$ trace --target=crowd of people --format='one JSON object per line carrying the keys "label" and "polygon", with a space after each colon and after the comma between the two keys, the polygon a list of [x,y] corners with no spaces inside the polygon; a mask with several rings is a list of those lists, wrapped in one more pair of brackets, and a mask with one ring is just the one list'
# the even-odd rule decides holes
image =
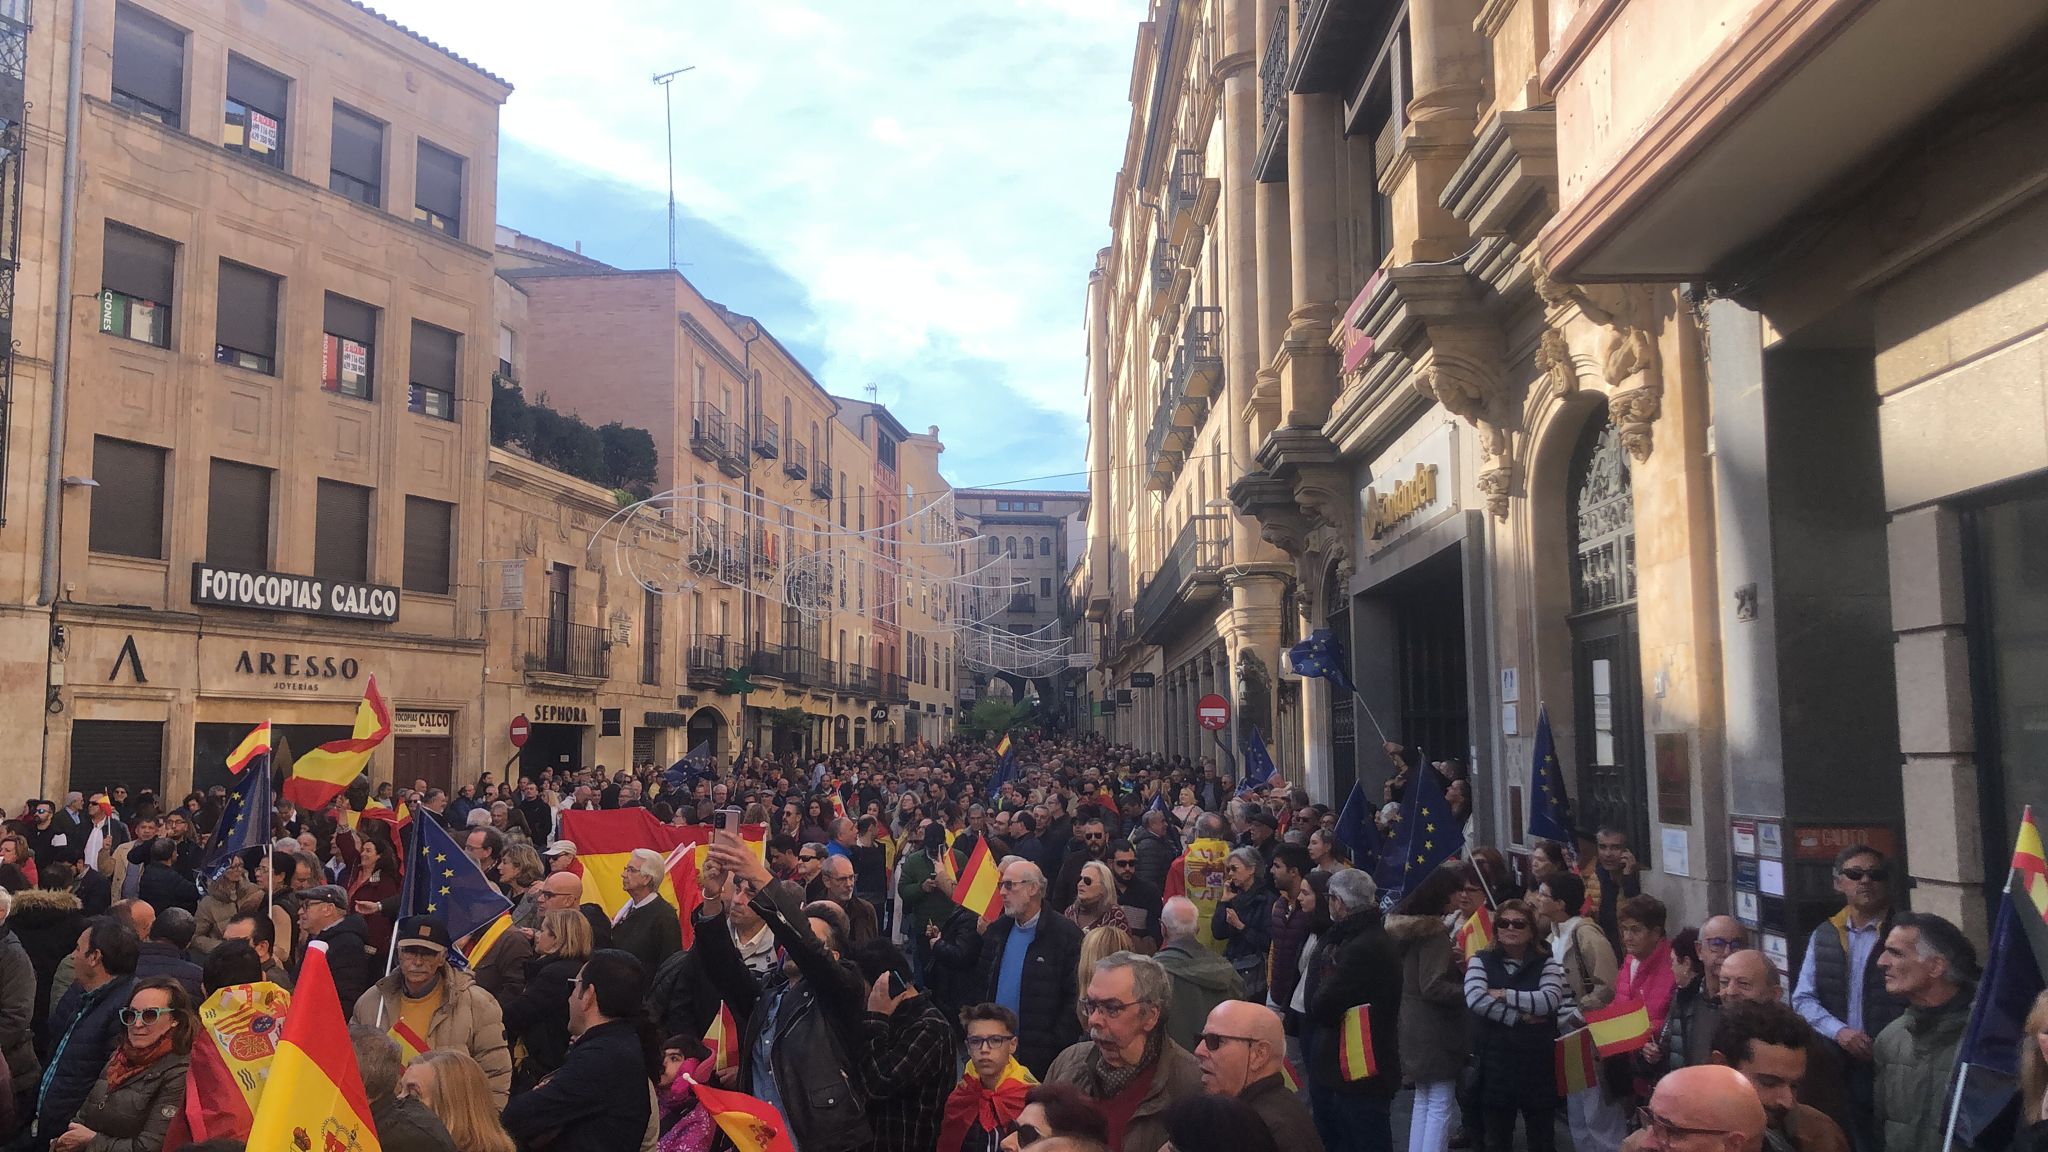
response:
{"label": "crowd of people", "polygon": [[[1942,1147],[1943,1104],[1979,968],[1970,941],[1947,920],[1895,907],[1890,861],[1870,846],[1845,849],[1833,869],[1843,909],[1815,930],[1789,980],[1731,915],[1680,926],[1641,880],[1627,837],[1607,828],[1576,846],[1544,841],[1519,860],[1479,846],[1391,892],[1389,868],[1339,835],[1339,814],[1283,782],[1239,793],[1214,768],[1089,739],[1020,734],[1008,760],[985,742],[877,746],[820,756],[590,770],[439,788],[361,782],[320,812],[276,802],[272,845],[210,873],[201,864],[227,795],[195,793],[169,809],[147,791],[30,801],[0,834],[0,1140],[24,1152],[159,1152],[173,1138],[203,1000],[217,989],[267,980],[290,990],[312,941],[323,943],[381,1145],[388,1152],[704,1152],[730,1145],[691,1085],[744,1092],[774,1111],[797,1152],[1338,1152],[1552,1149],[1561,1129],[1578,1152],[1660,1149],[1928,1152]],[[472,965],[437,916],[400,916],[397,814],[441,822],[511,905],[512,928]],[[622,907],[592,903],[564,813],[634,807],[711,830],[689,907],[663,896],[668,861],[650,845],[625,862]],[[1557,1042],[1617,1002],[1643,1006],[1651,1039],[1565,1084]],[[2027,1019],[2018,1148],[2048,1147],[2048,995]],[[996,870],[999,904],[983,916],[955,900],[979,850]],[[1463,783],[1454,765],[1415,767],[1440,772],[1455,806]],[[1398,784],[1376,819],[1386,832],[1400,821]],[[731,829],[729,811],[766,831],[758,846]],[[1474,947],[1468,927],[1483,910],[1492,932]]]}

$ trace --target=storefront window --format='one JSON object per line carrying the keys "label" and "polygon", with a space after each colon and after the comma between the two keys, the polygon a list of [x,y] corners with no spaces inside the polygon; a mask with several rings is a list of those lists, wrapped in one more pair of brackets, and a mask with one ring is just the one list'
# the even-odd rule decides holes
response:
{"label": "storefront window", "polygon": [[[2026,805],[2048,803],[2048,491],[2039,491],[1983,509],[1975,515],[1980,598],[1976,618],[1981,682],[1978,692],[1981,722],[1987,729],[1987,766],[1996,765],[2004,807],[1999,827],[1986,831],[1987,851],[1997,857],[2010,842]],[[2002,867],[1986,873],[2004,876]]]}

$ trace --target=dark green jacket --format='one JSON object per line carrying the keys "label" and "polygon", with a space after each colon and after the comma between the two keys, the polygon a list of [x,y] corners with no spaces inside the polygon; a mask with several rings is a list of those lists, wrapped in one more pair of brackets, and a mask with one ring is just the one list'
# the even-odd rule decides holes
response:
{"label": "dark green jacket", "polygon": [[1949,1088],[1959,1046],[1969,1018],[1973,989],[1965,987],[1941,1008],[1908,1007],[1903,1015],[1885,1027],[1875,1040],[1875,1112],[1884,1152],[1924,1152],[1942,1147]]}

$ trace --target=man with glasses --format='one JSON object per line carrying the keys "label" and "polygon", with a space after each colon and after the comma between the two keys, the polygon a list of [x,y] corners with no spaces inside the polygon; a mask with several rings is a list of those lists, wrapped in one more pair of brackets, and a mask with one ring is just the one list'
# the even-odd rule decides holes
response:
{"label": "man with glasses", "polygon": [[1078,846],[1064,858],[1049,900],[1053,907],[1061,909],[1070,907],[1074,902],[1083,865],[1091,861],[1106,862],[1108,855],[1108,834],[1106,824],[1102,816],[1091,814],[1077,821],[1074,828]]}
{"label": "man with glasses", "polygon": [[1127,841],[1119,841],[1110,847],[1109,862],[1117,888],[1117,899],[1139,950],[1150,953],[1158,948],[1160,940],[1159,919],[1164,899],[1163,893],[1159,886],[1139,875],[1136,849]]}
{"label": "man with glasses", "polygon": [[575,1037],[563,1066],[531,1091],[523,1091],[503,1112],[504,1129],[524,1148],[546,1146],[554,1152],[607,1152],[640,1147],[646,1139],[656,1100],[644,1074],[640,1030],[644,1025],[642,1006],[648,983],[648,973],[630,953],[603,948],[590,954],[571,988],[568,1007],[570,1033]]}
{"label": "man with glasses", "polygon": [[651,849],[642,848],[633,850],[620,874],[627,900],[613,917],[610,946],[636,955],[649,973],[658,970],[663,961],[681,948],[680,928],[677,910],[659,892],[666,873],[665,857]]}
{"label": "man with glasses", "polygon": [[1083,932],[1074,922],[1059,914],[1045,915],[1045,877],[1037,865],[1027,860],[1014,860],[1002,869],[999,888],[1005,912],[981,935],[980,956],[982,997],[1011,1010],[1020,1020],[1019,1060],[1036,1075],[1043,1077],[1057,1055],[1080,1038],[1080,1023],[1072,1010],[1078,995],[1078,968]]}
{"label": "man with glasses", "polygon": [[1287,1041],[1281,1018],[1271,1009],[1238,999],[1218,1004],[1208,1016],[1194,1049],[1205,1093],[1238,1098],[1257,1112],[1273,1136],[1276,1146],[1289,1152],[1323,1152],[1324,1146],[1308,1110],[1282,1076]]}
{"label": "man with glasses", "polygon": [[806,902],[829,899],[822,880],[823,866],[827,853],[823,843],[803,843],[796,856],[796,867],[792,881],[803,889]]}
{"label": "man with glasses", "polygon": [[1756,1152],[1762,1148],[1768,1117],[1755,1087],[1741,1073],[1724,1064],[1709,1064],[1676,1069],[1659,1080],[1647,1107],[1638,1110],[1639,1131],[1624,1145],[1625,1152]]}
{"label": "man with glasses", "polygon": [[852,858],[841,855],[831,855],[824,860],[820,876],[827,899],[836,904],[846,913],[849,923],[849,946],[856,948],[879,936],[878,912],[870,902],[855,894],[856,872]]}
{"label": "man with glasses", "polygon": [[1125,951],[1110,954],[1097,963],[1079,1007],[1089,1038],[1066,1049],[1051,1063],[1046,1082],[1073,1084],[1094,1101],[1109,1124],[1107,1147],[1113,1152],[1156,1152],[1167,1141],[1163,1113],[1173,1105],[1202,1091],[1202,1070],[1192,1055],[1166,1037],[1165,1026],[1172,988],[1165,970],[1153,959]]}
{"label": "man with glasses", "polygon": [[[610,946],[611,922],[599,904],[582,902],[583,882],[580,876],[570,872],[558,871],[550,874],[540,882],[536,896],[537,914],[543,918],[547,912],[560,909],[575,909],[582,913],[591,927],[593,950]],[[531,929],[520,929],[530,940],[536,933]]]}
{"label": "man with glasses", "polygon": [[1849,1098],[1849,1133],[1855,1152],[1874,1152],[1882,1146],[1874,1122],[1874,1037],[1904,1012],[1905,1003],[1887,992],[1878,962],[1894,916],[1889,890],[1890,868],[1885,856],[1875,848],[1859,844],[1843,849],[1834,865],[1834,885],[1845,901],[1843,909],[1813,930],[1790,1003],[1803,1019],[1841,1052]]}
{"label": "man with glasses", "polygon": [[1026,1093],[1035,1080],[1016,1059],[1018,1022],[1014,1013],[998,1004],[985,1003],[963,1008],[960,1017],[966,1033],[969,1067],[946,1100],[936,1152],[992,1152],[1003,1138],[1016,1130],[1017,1121],[1026,1103]]}
{"label": "man with glasses", "polygon": [[396,968],[353,1003],[352,1022],[384,1028],[399,1042],[405,1061],[430,1048],[467,1052],[481,1067],[490,1086],[494,1109],[503,1110],[510,1093],[512,1065],[499,1004],[468,972],[453,969],[446,960],[450,944],[446,923],[436,916],[411,916],[398,922]]}

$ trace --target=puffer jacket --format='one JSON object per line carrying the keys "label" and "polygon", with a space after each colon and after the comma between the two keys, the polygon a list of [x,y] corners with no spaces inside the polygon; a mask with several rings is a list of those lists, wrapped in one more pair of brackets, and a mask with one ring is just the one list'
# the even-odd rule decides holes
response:
{"label": "puffer jacket", "polygon": [[1938,1009],[1912,1006],[1877,1035],[1874,1046],[1875,1080],[1875,1116],[1885,1152],[1920,1152],[1941,1147],[1946,1102],[1960,1042],[1968,1021],[1974,988],[1965,987]]}
{"label": "puffer jacket", "polygon": [[0,922],[0,1059],[4,1061],[13,1084],[24,1090],[40,1078],[40,1064],[37,1057],[32,1026],[37,982],[32,962],[8,923]]}
{"label": "puffer jacket", "polygon": [[263,902],[261,889],[250,883],[234,881],[229,875],[224,874],[208,884],[205,894],[199,901],[195,913],[194,936],[188,950],[195,959],[202,962],[223,939],[226,925],[237,916],[260,908]]}
{"label": "puffer jacket", "polygon": [[104,1077],[98,1080],[73,1120],[98,1134],[86,1147],[86,1152],[159,1152],[164,1146],[171,1124],[185,1105],[188,1056],[172,1053],[164,1056],[114,1089]]}
{"label": "puffer jacket", "polygon": [[[442,975],[444,986],[442,1003],[432,1016],[425,1038],[431,1047],[466,1052],[480,1064],[491,1087],[494,1110],[502,1111],[510,1093],[512,1065],[506,1038],[502,1011],[496,999],[482,989],[468,973],[448,968]],[[388,1030],[400,1017],[404,976],[396,971],[373,984],[355,1003],[352,1022]]]}
{"label": "puffer jacket", "polygon": [[79,897],[68,891],[33,889],[18,893],[6,923],[28,957],[35,976],[31,1026],[38,1052],[49,1052],[48,1017],[53,1000],[51,987],[59,964],[74,951],[87,922]]}
{"label": "puffer jacket", "polygon": [[1158,886],[1163,892],[1167,874],[1180,851],[1178,843],[1172,839],[1154,834],[1141,827],[1132,839],[1137,862],[1136,876]]}
{"label": "puffer jacket", "polygon": [[1221,1002],[1244,997],[1243,980],[1229,962],[1191,937],[1167,943],[1153,958],[1167,971],[1171,984],[1171,998],[1166,1024],[1169,1039],[1192,1052],[1198,1034],[1203,1031],[1209,1014]]}
{"label": "puffer jacket", "polygon": [[1385,920],[1386,932],[1400,951],[1403,983],[1399,1024],[1399,1047],[1404,1075],[1417,1084],[1455,1080],[1466,1065],[1468,1053],[1468,1029],[1462,966],[1457,963],[1453,944],[1439,917],[1391,914]]}

